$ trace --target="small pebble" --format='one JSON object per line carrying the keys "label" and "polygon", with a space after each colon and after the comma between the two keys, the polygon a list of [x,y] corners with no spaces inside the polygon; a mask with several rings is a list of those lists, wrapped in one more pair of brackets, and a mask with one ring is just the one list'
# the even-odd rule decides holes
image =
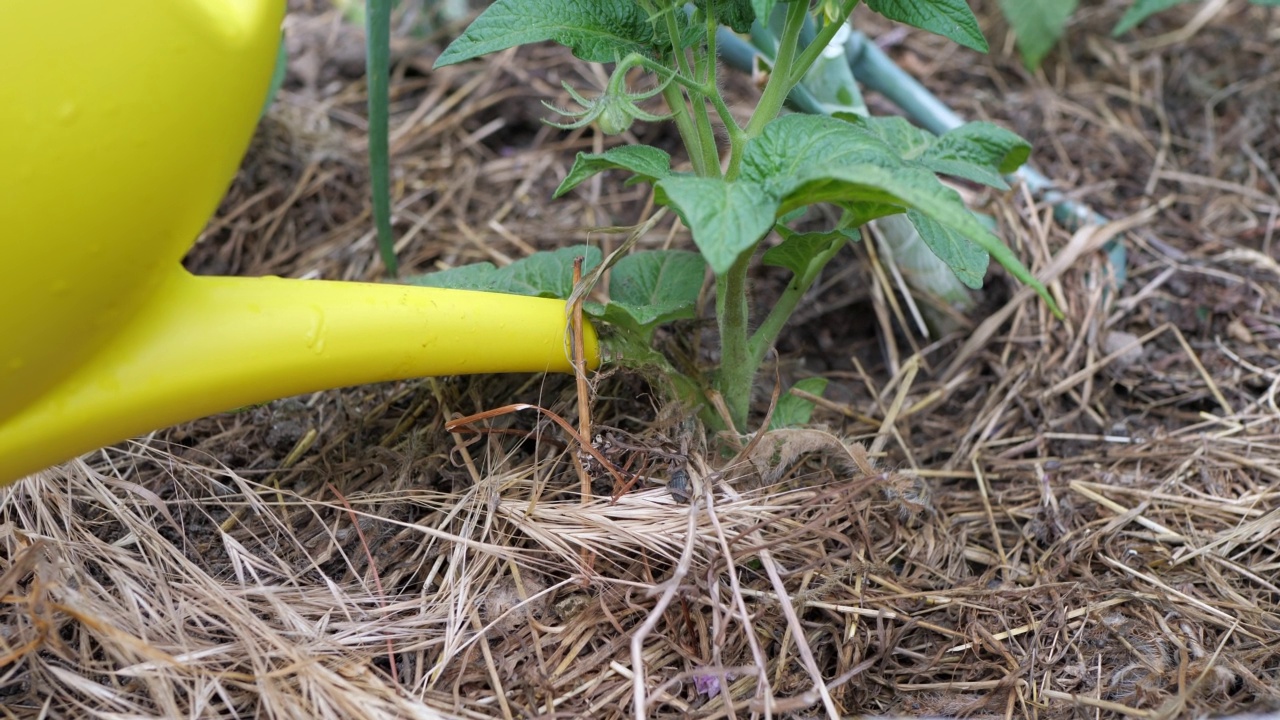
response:
{"label": "small pebble", "polygon": [[677,469],[672,471],[670,479],[667,485],[669,491],[674,499],[681,504],[689,504],[691,499],[690,484],[690,480],[687,471],[683,469]]}
{"label": "small pebble", "polygon": [[1107,355],[1124,350],[1113,362],[1113,366],[1117,369],[1125,369],[1143,361],[1145,357],[1145,350],[1136,335],[1121,331],[1114,331],[1106,333],[1102,340],[1102,351]]}

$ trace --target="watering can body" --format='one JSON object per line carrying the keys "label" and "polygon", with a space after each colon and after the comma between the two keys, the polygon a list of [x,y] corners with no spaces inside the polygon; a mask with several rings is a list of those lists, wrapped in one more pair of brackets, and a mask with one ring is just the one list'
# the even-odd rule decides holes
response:
{"label": "watering can body", "polygon": [[[278,0],[70,0],[58,3],[0,3],[0,250],[0,485],[99,446],[195,417],[302,392],[390,379],[471,372],[569,370],[563,301],[391,285],[253,278],[194,277],[179,262],[215,209],[248,146],[266,95],[280,40],[284,3]],[[595,336],[584,337],[591,364],[596,360]]]}

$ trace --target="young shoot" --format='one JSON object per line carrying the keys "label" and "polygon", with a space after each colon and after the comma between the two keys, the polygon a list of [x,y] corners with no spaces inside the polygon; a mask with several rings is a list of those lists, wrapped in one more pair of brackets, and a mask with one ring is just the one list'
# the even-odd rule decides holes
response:
{"label": "young shoot", "polygon": [[670,119],[673,115],[656,115],[640,109],[637,104],[662,93],[671,80],[670,76],[655,88],[646,92],[633,93],[627,92],[625,76],[630,66],[620,63],[608,82],[605,92],[593,101],[585,98],[567,82],[561,82],[564,88],[575,102],[579,103],[583,109],[575,111],[559,108],[544,100],[543,105],[562,116],[577,118],[574,122],[564,124],[543,120],[549,125],[566,130],[584,127],[594,122],[605,135],[618,135],[626,132],[637,119],[647,122],[659,122]]}

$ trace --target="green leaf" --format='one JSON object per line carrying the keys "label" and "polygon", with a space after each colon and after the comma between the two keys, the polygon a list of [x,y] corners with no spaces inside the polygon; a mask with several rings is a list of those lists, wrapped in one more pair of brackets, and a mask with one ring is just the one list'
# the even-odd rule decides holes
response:
{"label": "green leaf", "polygon": [[886,143],[903,159],[914,159],[924,154],[937,140],[937,136],[926,130],[917,127],[904,118],[893,116],[888,117],[870,116],[848,113],[836,113],[834,117],[865,129]]}
{"label": "green leaf", "polygon": [[728,27],[737,33],[746,33],[750,31],[751,26],[757,15],[754,8],[755,2],[752,0],[695,0],[695,6],[699,11],[706,12],[707,1],[711,3],[717,23]]}
{"label": "green leaf", "polygon": [[[977,21],[965,0],[867,0],[867,5],[876,12],[886,17],[948,38],[966,47],[985,53],[989,49]],[[1040,2],[1046,0],[1025,0],[1029,2]]]}
{"label": "green leaf", "polygon": [[990,123],[980,122],[967,123],[938,137],[898,117],[866,117],[841,114],[840,119],[865,130],[886,143],[903,159],[940,174],[953,176],[1005,190],[1009,187],[1000,175],[1014,172],[1030,156],[1031,146],[1018,135]]}
{"label": "green leaf", "polygon": [[[788,392],[780,397],[775,407],[770,420],[769,430],[803,426],[809,423],[815,406],[813,402],[796,396]],[[824,392],[828,384],[827,378],[813,377],[799,380],[791,387],[820,397]]]}
{"label": "green leaf", "polygon": [[442,67],[521,45],[550,40],[570,48],[575,56],[587,61],[605,63],[634,52],[647,52],[656,41],[652,24],[640,5],[632,0],[495,0],[464,32],[449,45],[436,61],[435,67]]}
{"label": "green leaf", "polygon": [[671,176],[657,183],[657,202],[672,207],[692,233],[694,241],[717,276],[726,272],[743,253],[752,249],[773,226],[778,207],[778,200],[759,184],[742,180],[730,182],[722,179],[685,176]]}
{"label": "green leaf", "polygon": [[777,220],[777,222],[787,225],[799,220],[807,214],[809,210],[807,207],[801,207],[793,210],[780,216]]}
{"label": "green leaf", "polygon": [[784,231],[785,239],[779,244],[767,250],[761,259],[764,265],[787,268],[798,276],[804,275],[808,269],[811,260],[820,252],[830,248],[835,240],[848,240],[843,234],[836,232],[821,232],[796,234]]}
{"label": "green leaf", "polygon": [[1000,174],[1008,174],[1017,170],[1030,157],[1031,145],[1015,133],[987,122],[971,122],[945,133],[924,156],[929,161],[945,158],[982,166],[993,166]]}
{"label": "green leaf", "polygon": [[518,294],[567,299],[573,290],[573,264],[576,257],[584,257],[582,271],[584,275],[602,260],[601,250],[592,246],[576,246],[535,253],[502,269],[510,277],[508,288],[504,291]]}
{"label": "green leaf", "polygon": [[774,6],[777,4],[777,0],[751,0],[751,4],[756,18],[761,19],[762,23],[767,25],[769,19],[773,11]]}
{"label": "green leaf", "polygon": [[844,212],[836,228],[852,240],[857,241],[861,240],[861,233],[856,229],[872,220],[902,213],[904,208],[895,204],[866,201],[859,201],[839,203]]}
{"label": "green leaf", "polygon": [[959,233],[939,223],[915,210],[908,210],[906,214],[921,238],[937,257],[942,260],[965,285],[973,289],[978,289],[982,287],[989,261],[989,254],[979,246]]}
{"label": "green leaf", "polygon": [[1033,70],[1039,67],[1043,59],[1061,36],[1068,21],[1078,5],[1078,0],[1000,0],[999,6],[1016,35],[1018,47],[1026,67]]}
{"label": "green leaf", "polygon": [[506,279],[499,269],[491,263],[483,262],[410,277],[403,279],[406,283],[419,286],[484,291],[505,292]]}
{"label": "green leaf", "polygon": [[639,145],[622,145],[598,154],[578,153],[573,166],[564,180],[556,190],[553,197],[560,197],[584,181],[597,173],[612,169],[623,169],[631,171],[636,177],[628,182],[640,180],[651,182],[671,175],[671,164],[670,157],[666,152],[654,147]]}
{"label": "green leaf", "polygon": [[602,304],[594,302],[586,302],[583,306],[584,313],[591,317],[601,320],[617,329],[622,329],[633,343],[646,345],[651,343],[652,337],[652,328],[646,329],[622,306],[614,303]]}
{"label": "green leaf", "polygon": [[668,250],[637,252],[622,258],[612,269],[610,279],[611,300],[605,307],[591,310],[610,323],[626,329],[639,340],[648,344],[656,327],[665,322],[693,317],[698,296],[704,279],[706,263],[697,252]]}
{"label": "green leaf", "polygon": [[747,144],[743,153],[740,171],[740,179],[765,187],[773,196],[782,197],[793,192],[798,186],[823,176],[822,169],[844,165],[874,165],[887,168],[903,167],[903,162],[889,145],[857,125],[832,118],[808,115],[787,115],[770,122],[762,133]]}
{"label": "green leaf", "polygon": [[1112,32],[1113,37],[1117,37],[1130,30],[1152,15],[1191,0],[1136,0],[1122,17]]}
{"label": "green leaf", "polygon": [[704,280],[706,263],[698,253],[678,250],[657,250],[633,253],[621,259],[613,268],[610,277],[610,305],[620,305],[642,327],[674,319],[691,317]]}
{"label": "green leaf", "polygon": [[920,164],[938,173],[962,178],[1004,190],[1009,187],[1000,175],[1014,172],[1030,156],[1031,146],[1017,134],[986,122],[973,122],[950,131],[937,140],[920,158]]}
{"label": "green leaf", "polygon": [[[760,136],[748,142],[743,154],[741,178],[767,186],[772,197],[779,198],[781,211],[816,202],[833,202],[847,207],[855,203],[881,204],[912,208],[984,249],[1020,280],[1035,288],[1056,313],[1060,312],[1043,285],[1022,265],[1018,258],[969,211],[957,193],[939,182],[933,172],[898,158],[889,146],[858,125],[827,117],[788,115],[772,121]],[[956,271],[972,274],[974,270],[968,254],[960,253],[951,257],[961,263]]]}
{"label": "green leaf", "polygon": [[538,252],[502,268],[498,268],[487,262],[464,266],[408,278],[406,283],[423,286],[473,290],[567,299],[573,290],[572,273],[574,258],[584,257],[583,274],[601,262],[601,250],[591,246],[575,246],[549,251]]}

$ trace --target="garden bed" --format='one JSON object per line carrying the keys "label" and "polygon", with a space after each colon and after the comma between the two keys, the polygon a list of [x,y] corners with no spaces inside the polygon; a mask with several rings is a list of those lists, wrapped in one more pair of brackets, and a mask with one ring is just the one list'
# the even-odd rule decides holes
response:
{"label": "garden bed", "polygon": [[[995,50],[985,57],[858,12],[893,57],[965,117],[998,122],[1033,142],[1033,164],[1113,224],[1067,232],[1023,191],[971,195],[1026,264],[1046,281],[1067,316],[1058,321],[1033,294],[992,271],[972,323],[944,337],[924,337],[881,254],[861,243],[833,262],[761,375],[755,421],[765,416],[773,389],[813,375],[831,380],[811,424],[732,464],[641,376],[612,370],[593,380],[592,416],[619,443],[682,456],[714,505],[685,505],[659,484],[583,501],[569,437],[531,412],[501,416],[481,438],[446,433],[447,419],[522,401],[576,418],[577,391],[570,376],[446,377],[332,391],[211,417],[98,452],[0,492],[0,705],[14,716],[265,717],[633,717],[637,680],[651,717],[823,716],[825,705],[844,715],[1167,717],[1280,709],[1280,126],[1280,31],[1274,12],[1231,1],[1185,38],[1197,8],[1175,8],[1117,42],[1106,37],[1120,11],[1109,3],[1083,11],[1040,74],[1024,71],[993,14],[983,27]],[[586,129],[564,132],[541,124],[544,97],[562,105],[561,79],[598,87],[607,77],[557,47],[529,47],[433,72],[438,42],[398,39],[392,88],[393,199],[401,261],[409,274],[486,261],[502,266],[535,251],[591,242],[608,254],[649,211],[648,189],[597,176],[561,201],[548,201],[579,151],[598,152],[619,142]],[[196,273],[382,280],[368,207],[361,35],[325,9],[290,16],[291,71],[218,215],[185,262]],[[679,322],[659,338],[668,354],[696,365],[708,352],[710,319]],[[667,220],[638,240],[642,247],[689,247],[688,233]],[[1115,293],[1102,245],[1115,237],[1128,247],[1127,279]],[[668,128],[637,123],[631,132],[674,151]],[[764,271],[752,280],[765,292],[786,280]],[[753,93],[749,79],[730,77],[731,92]],[[873,93],[873,112],[893,112]]]}

